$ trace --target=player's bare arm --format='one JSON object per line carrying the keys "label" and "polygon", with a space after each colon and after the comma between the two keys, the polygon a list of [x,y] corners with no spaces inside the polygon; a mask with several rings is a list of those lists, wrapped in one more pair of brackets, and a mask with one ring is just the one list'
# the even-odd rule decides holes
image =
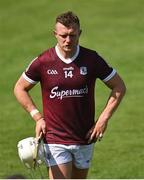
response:
{"label": "player's bare arm", "polygon": [[[37,109],[37,108],[30,95],[29,96],[29,92],[34,86],[34,84],[32,84],[27,81],[21,76],[17,82],[14,88],[14,93],[18,101],[26,111],[30,113],[31,112],[36,109]],[[45,132],[45,122],[43,118],[43,117],[40,112],[38,112],[34,114],[32,118],[36,121],[36,137],[39,137],[41,130],[44,134]]]}
{"label": "player's bare arm", "polygon": [[121,101],[126,91],[126,89],[125,85],[123,81],[117,73],[114,77],[107,82],[105,83],[107,87],[111,89],[112,90],[108,100],[104,109],[100,115],[96,123],[92,129],[88,132],[87,137],[89,137],[89,142],[94,141],[95,141],[100,138],[101,138],[105,131],[107,127],[108,121],[114,112],[117,108]]}

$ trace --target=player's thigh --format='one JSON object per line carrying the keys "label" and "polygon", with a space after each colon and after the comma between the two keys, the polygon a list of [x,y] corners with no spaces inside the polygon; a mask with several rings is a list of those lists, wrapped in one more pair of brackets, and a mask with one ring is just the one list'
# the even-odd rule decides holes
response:
{"label": "player's thigh", "polygon": [[48,170],[49,168],[49,179],[71,179],[72,169],[72,162],[68,162],[70,163],[61,164],[49,167]]}
{"label": "player's thigh", "polygon": [[86,179],[88,174],[88,170],[90,169],[86,168],[88,169],[80,169],[76,167],[75,166],[73,163],[72,170],[72,179]]}

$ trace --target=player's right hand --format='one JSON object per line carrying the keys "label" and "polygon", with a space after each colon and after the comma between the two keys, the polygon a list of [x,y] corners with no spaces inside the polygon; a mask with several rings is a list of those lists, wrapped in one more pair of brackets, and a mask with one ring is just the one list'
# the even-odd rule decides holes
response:
{"label": "player's right hand", "polygon": [[42,134],[45,134],[46,132],[46,123],[44,119],[45,118],[43,118],[39,119],[36,123],[35,131],[36,135],[36,138],[38,138],[42,132]]}

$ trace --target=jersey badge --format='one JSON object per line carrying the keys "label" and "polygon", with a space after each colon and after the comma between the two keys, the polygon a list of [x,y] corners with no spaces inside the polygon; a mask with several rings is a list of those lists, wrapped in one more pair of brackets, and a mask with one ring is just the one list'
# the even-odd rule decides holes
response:
{"label": "jersey badge", "polygon": [[80,74],[82,75],[86,75],[87,73],[87,67],[80,67]]}

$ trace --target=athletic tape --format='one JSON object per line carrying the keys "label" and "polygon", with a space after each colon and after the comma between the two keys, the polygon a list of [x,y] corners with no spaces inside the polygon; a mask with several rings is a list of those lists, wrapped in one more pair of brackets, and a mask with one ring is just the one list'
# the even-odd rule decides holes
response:
{"label": "athletic tape", "polygon": [[39,113],[38,109],[33,109],[30,113],[30,114],[32,118],[35,114]]}

